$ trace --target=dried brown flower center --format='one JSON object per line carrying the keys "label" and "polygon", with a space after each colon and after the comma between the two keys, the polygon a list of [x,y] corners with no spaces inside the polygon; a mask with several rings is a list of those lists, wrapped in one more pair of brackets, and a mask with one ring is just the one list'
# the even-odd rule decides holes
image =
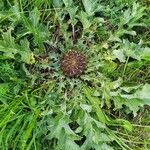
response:
{"label": "dried brown flower center", "polygon": [[86,59],[84,55],[83,54],[76,51],[71,51],[66,54],[64,56],[61,62],[61,67],[65,75],[70,76],[70,77],[77,76],[81,75],[84,71],[86,67]]}
{"label": "dried brown flower center", "polygon": [[71,65],[72,66],[78,65],[77,64],[76,60],[72,60]]}

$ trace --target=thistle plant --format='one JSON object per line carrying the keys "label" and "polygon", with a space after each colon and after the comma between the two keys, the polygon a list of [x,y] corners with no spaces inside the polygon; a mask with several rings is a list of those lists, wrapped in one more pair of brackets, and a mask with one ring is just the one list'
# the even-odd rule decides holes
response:
{"label": "thistle plant", "polygon": [[147,5],[142,2],[133,0],[128,1],[124,0],[101,1],[97,0],[94,1],[90,0],[75,1],[71,0],[35,1],[24,0],[20,1],[4,1],[0,5],[0,109],[0,149],[27,150],[41,149],[64,150],[120,150],[149,149],[149,132],[150,81],[150,65],[149,30],[150,26],[149,21],[149,9]]}

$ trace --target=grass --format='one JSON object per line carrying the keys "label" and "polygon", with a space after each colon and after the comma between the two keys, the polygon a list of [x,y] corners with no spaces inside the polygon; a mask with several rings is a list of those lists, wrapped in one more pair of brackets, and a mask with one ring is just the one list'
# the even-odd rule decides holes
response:
{"label": "grass", "polygon": [[[55,150],[150,150],[150,49],[150,13],[149,0],[97,0],[93,1],[89,0],[37,0],[33,1],[25,0],[3,0],[0,4],[0,149],[5,150],[46,150],[50,149]],[[87,64],[86,69],[82,75],[77,77],[67,77],[61,69],[61,62],[63,55],[73,49],[85,55],[87,59]]]}

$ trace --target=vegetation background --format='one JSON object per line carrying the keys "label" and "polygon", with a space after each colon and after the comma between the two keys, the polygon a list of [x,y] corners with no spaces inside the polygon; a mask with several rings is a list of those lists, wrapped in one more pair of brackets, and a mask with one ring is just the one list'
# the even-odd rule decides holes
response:
{"label": "vegetation background", "polygon": [[[150,0],[1,0],[0,3],[0,149],[3,150],[105,150],[150,150]],[[88,61],[87,68],[84,74],[76,78],[70,78],[64,75],[60,66],[62,56],[71,49],[74,49],[85,54]]]}

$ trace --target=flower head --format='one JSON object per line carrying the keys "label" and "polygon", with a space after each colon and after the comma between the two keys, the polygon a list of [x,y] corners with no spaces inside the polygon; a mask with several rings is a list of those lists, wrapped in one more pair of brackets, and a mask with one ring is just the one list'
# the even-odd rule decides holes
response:
{"label": "flower head", "polygon": [[79,52],[72,50],[70,51],[64,55],[61,61],[61,68],[63,72],[65,75],[70,77],[74,77],[78,76],[82,74],[86,68],[86,59],[85,55]]}

